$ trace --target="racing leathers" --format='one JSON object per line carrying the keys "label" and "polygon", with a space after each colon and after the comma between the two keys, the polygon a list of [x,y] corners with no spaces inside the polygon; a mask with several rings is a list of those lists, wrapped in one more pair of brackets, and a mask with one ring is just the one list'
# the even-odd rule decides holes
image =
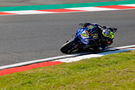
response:
{"label": "racing leathers", "polygon": [[87,48],[89,44],[90,46],[93,42],[94,44],[94,49],[98,50],[99,48],[103,50],[107,47],[113,43],[114,35],[115,37],[114,33],[115,33],[117,29],[115,28],[108,27],[99,25],[100,24],[88,23],[83,23],[85,24],[81,24],[82,28],[86,28],[84,30],[86,31],[87,35],[89,35],[93,37],[93,39],[87,40],[88,42],[87,41],[86,46]]}

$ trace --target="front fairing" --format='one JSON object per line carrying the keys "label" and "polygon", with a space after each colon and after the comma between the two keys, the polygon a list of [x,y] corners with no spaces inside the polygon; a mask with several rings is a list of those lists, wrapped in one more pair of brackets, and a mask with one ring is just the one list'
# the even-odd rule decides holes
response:
{"label": "front fairing", "polygon": [[94,38],[86,33],[87,29],[88,28],[81,28],[77,30],[76,33],[75,37],[77,37],[80,41],[81,43],[85,44],[89,44],[90,40]]}

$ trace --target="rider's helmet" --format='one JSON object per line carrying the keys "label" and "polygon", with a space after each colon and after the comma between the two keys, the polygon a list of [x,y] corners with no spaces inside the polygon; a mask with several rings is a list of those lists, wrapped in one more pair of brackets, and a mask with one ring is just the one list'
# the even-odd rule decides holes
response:
{"label": "rider's helmet", "polygon": [[115,35],[113,31],[112,32],[111,28],[107,28],[103,30],[102,33],[103,36],[111,39],[114,39]]}

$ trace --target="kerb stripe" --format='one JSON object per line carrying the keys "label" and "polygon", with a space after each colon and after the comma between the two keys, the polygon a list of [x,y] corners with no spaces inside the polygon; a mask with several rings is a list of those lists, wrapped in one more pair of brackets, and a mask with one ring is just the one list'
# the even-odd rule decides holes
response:
{"label": "kerb stripe", "polygon": [[1,70],[0,71],[0,76],[2,76],[14,73],[19,72],[20,72],[33,69],[41,67],[53,66],[54,65],[62,64],[64,62],[56,61],[47,61],[49,62],[45,62],[33,64],[25,66],[18,67],[12,68]]}
{"label": "kerb stripe", "polygon": [[135,7],[129,6],[124,6],[118,5],[115,5],[111,6],[96,6],[102,8],[106,8],[119,9],[135,9]]}

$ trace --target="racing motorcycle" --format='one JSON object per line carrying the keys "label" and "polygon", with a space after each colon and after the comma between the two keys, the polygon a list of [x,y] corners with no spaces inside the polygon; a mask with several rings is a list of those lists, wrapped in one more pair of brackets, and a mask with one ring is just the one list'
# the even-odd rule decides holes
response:
{"label": "racing motorcycle", "polygon": [[[84,52],[88,52],[93,51],[91,52],[99,51],[96,49],[100,47],[97,42],[98,42],[98,37],[97,33],[94,33],[90,35],[89,36],[87,30],[84,30],[87,28],[78,28],[76,32],[75,37],[74,37],[70,40],[68,41],[64,44],[62,46],[60,50],[62,53],[69,54],[77,53]],[[88,40],[90,40],[90,44],[88,46],[87,43],[88,45]],[[110,43],[109,41],[108,43]]]}

